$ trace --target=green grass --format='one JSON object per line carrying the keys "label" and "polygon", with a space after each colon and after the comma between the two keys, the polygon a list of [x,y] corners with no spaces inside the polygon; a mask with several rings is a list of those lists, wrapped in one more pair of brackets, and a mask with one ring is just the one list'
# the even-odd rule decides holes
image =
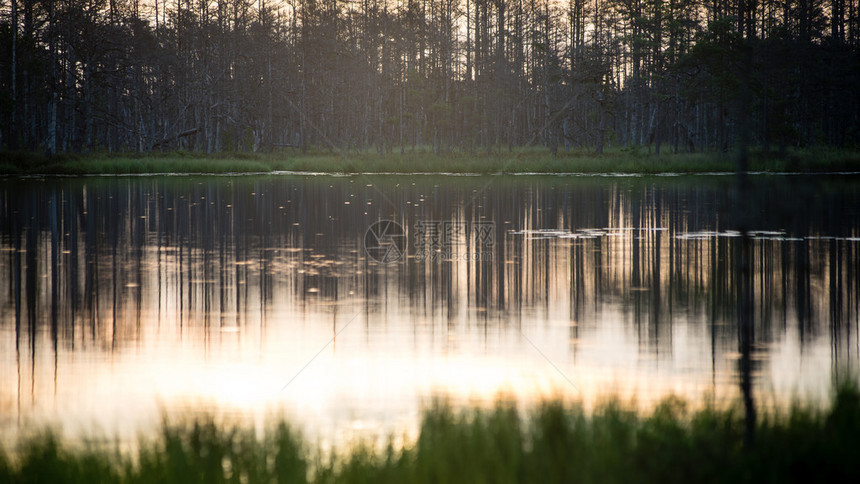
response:
{"label": "green grass", "polygon": [[[402,154],[396,152],[383,155],[367,151],[342,153],[314,150],[304,153],[289,151],[263,154],[243,153],[222,153],[214,155],[184,152],[137,154],[116,154],[62,155],[50,158],[38,154],[15,152],[0,153],[0,174],[47,174],[70,175],[94,174],[201,173],[268,173],[274,171],[321,172],[330,173],[377,173],[400,172],[445,173],[636,173],[646,174],[726,172],[735,170],[735,156],[730,153],[690,153],[653,155],[642,149],[616,149],[599,156],[588,150],[561,151],[554,157],[544,148],[523,148],[512,151],[500,150],[490,153],[479,151],[473,154],[458,151],[435,155],[425,148]],[[750,170],[770,172],[821,172],[860,171],[860,152],[828,149],[810,149],[790,152],[784,156],[754,150],[750,156]]]}
{"label": "green grass", "polygon": [[736,407],[717,409],[712,406],[692,412],[680,399],[668,398],[646,416],[612,399],[588,415],[579,405],[549,401],[522,415],[512,404],[498,403],[491,409],[456,410],[440,402],[425,410],[417,439],[402,448],[369,442],[326,453],[311,446],[285,422],[274,422],[261,434],[243,426],[218,423],[207,417],[163,425],[157,437],[142,440],[133,455],[91,444],[64,444],[54,433],[42,433],[24,440],[7,456],[0,452],[0,482],[243,483],[302,482],[330,483],[380,483],[495,482],[500,483],[611,482],[858,482],[860,467],[860,392],[855,385],[840,386],[828,408],[795,405],[789,410],[767,414],[758,421],[752,443],[745,443],[743,413]]}
{"label": "green grass", "polygon": [[37,154],[16,152],[0,154],[0,173],[13,174],[49,174],[64,175],[180,173],[186,174],[209,173],[267,173],[279,168],[278,161],[251,154],[237,153],[218,155],[208,155],[196,153],[179,152],[150,154],[125,154],[113,155],[101,154],[79,155],[73,154],[48,157]]}

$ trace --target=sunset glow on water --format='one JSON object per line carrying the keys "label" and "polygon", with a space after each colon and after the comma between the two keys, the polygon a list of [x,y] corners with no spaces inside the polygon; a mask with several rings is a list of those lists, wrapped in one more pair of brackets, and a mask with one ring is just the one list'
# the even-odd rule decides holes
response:
{"label": "sunset glow on water", "polygon": [[[215,412],[255,419],[281,414],[322,442],[414,433],[421,410],[436,396],[459,404],[489,404],[502,397],[526,404],[557,395],[590,406],[612,393],[646,408],[670,394],[729,402],[739,397],[739,380],[750,377],[759,405],[787,404],[794,397],[826,399],[832,377],[858,367],[858,271],[860,216],[856,181],[821,179],[806,203],[776,209],[772,201],[793,194],[792,180],[762,176],[755,231],[750,233],[748,287],[752,288],[755,331],[750,375],[741,375],[736,313],[740,234],[734,231],[736,209],[723,177],[697,177],[696,185],[681,179],[542,177],[441,179],[445,177],[269,177],[31,179],[0,182],[0,423],[5,432],[35,423],[55,423],[73,432],[105,431],[128,437],[155,427],[164,413]],[[365,250],[365,232],[377,220],[392,220],[405,229],[405,256],[394,263],[377,263]],[[415,239],[417,221],[448,221],[468,228],[445,242],[445,258],[416,258],[415,247],[436,241]],[[492,237],[479,240],[469,229],[479,221],[492,224]]]}

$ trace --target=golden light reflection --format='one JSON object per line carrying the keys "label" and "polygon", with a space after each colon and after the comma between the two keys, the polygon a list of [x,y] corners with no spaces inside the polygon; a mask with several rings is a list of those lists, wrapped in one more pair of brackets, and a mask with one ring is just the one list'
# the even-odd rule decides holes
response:
{"label": "golden light reflection", "polygon": [[[695,402],[707,395],[723,403],[737,397],[740,352],[734,320],[736,236],[724,229],[724,215],[710,205],[683,201],[721,197],[719,190],[699,192],[674,185],[620,189],[616,182],[597,181],[577,188],[563,182],[529,181],[484,193],[478,203],[466,206],[482,179],[448,190],[385,179],[358,192],[345,180],[274,179],[201,185],[161,180],[114,180],[71,189],[23,188],[35,213],[1,211],[0,272],[11,275],[0,280],[0,427],[14,430],[35,422],[55,422],[88,434],[97,428],[129,438],[157,424],[163,411],[218,411],[256,420],[281,413],[315,439],[335,444],[359,435],[381,436],[414,433],[422,407],[437,395],[461,405],[490,405],[497,398],[511,398],[525,406],[553,396],[580,402],[588,409],[610,394],[647,409],[671,393]],[[764,403],[783,404],[795,396],[825,398],[835,369],[858,364],[858,316],[856,219],[835,239],[816,238],[827,231],[810,218],[805,236],[787,240],[786,230],[761,230],[753,241],[751,284],[755,289],[756,341],[751,357],[756,390]],[[499,220],[491,249],[462,233],[451,241],[455,255],[445,260],[420,260],[413,256],[396,265],[375,264],[364,255],[360,242],[368,226],[378,218],[397,219],[411,231],[416,220]],[[388,205],[366,217],[364,209],[384,188]],[[416,212],[398,216],[406,200],[422,202]],[[490,249],[489,260],[458,256]],[[119,207],[108,211],[98,205],[108,198]],[[205,195],[210,204],[190,204]]]}

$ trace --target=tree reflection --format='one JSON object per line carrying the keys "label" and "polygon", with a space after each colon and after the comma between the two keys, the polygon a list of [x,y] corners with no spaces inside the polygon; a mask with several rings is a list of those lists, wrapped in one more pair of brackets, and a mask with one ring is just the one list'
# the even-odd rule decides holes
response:
{"label": "tree reflection", "polygon": [[[710,338],[712,379],[716,383],[719,362],[738,349],[738,371],[744,395],[752,391],[757,361],[796,328],[802,348],[821,335],[829,338],[834,369],[858,363],[858,242],[860,214],[856,181],[821,177],[813,180],[752,178],[746,207],[756,207],[747,222],[740,221],[728,191],[731,181],[718,178],[668,179],[499,178],[484,191],[485,180],[385,177],[368,180],[323,177],[221,178],[60,179],[3,181],[0,187],[0,246],[3,250],[0,328],[13,330],[17,369],[30,377],[31,394],[36,385],[38,355],[50,353],[56,366],[58,353],[88,349],[118,353],[166,330],[216,346],[222,329],[280,325],[284,314],[300,319],[310,312],[330,311],[336,324],[342,302],[360,303],[369,327],[386,318],[377,315],[404,314],[419,324],[516,326],[526,320],[544,321],[561,316],[570,322],[570,351],[604,322],[607,310],[617,308],[643,354],[659,359],[673,359],[673,338],[679,324],[699,328]],[[396,220],[410,232],[418,220],[493,221],[493,245],[469,236],[457,241],[457,254],[491,253],[489,258],[460,257],[418,260],[413,257],[389,266],[365,258],[361,243],[367,226],[380,219]]]}

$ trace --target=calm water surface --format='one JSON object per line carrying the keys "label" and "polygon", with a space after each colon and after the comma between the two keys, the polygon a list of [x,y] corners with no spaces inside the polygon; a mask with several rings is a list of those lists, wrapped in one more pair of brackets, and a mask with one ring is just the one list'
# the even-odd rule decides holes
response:
{"label": "calm water surface", "polygon": [[[748,196],[737,194],[732,176],[658,177],[602,177],[286,176],[227,177],[121,177],[0,179],[0,429],[8,433],[48,421],[72,429],[131,435],[158,423],[162,412],[213,411],[255,416],[282,414],[325,443],[369,432],[374,435],[413,431],[421,409],[433,395],[445,395],[457,403],[487,403],[502,395],[527,403],[554,394],[589,404],[612,391],[646,406],[672,392],[691,398],[737,399],[744,392],[758,405],[783,404],[793,397],[826,398],[831,380],[860,367],[858,264],[860,260],[860,176],[754,176]],[[365,251],[368,228],[381,219],[403,228],[379,239],[392,257],[405,241],[402,259],[379,263]]]}

